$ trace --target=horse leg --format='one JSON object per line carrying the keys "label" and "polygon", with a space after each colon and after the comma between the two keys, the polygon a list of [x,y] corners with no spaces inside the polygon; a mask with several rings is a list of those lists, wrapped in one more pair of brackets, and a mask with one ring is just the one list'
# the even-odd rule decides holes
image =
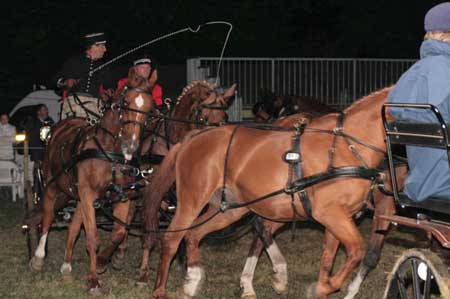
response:
{"label": "horse leg", "polygon": [[[125,234],[123,238],[123,241],[119,244],[117,252],[113,256],[112,261],[112,265],[115,270],[121,270],[123,266],[126,251],[128,247],[128,230],[125,230]],[[136,211],[136,205],[134,201],[131,201],[129,207],[127,219],[127,224],[130,224],[135,215]]]}
{"label": "horse leg", "polygon": [[[79,192],[80,196],[80,200],[79,205],[82,213],[82,218],[86,236],[86,244],[89,256],[90,264],[89,262],[88,284],[88,288],[90,292],[97,293],[101,289],[101,285],[98,278],[97,269],[97,257],[96,253],[99,243],[97,232],[97,228],[96,224],[95,213],[93,202],[98,196],[96,192],[88,187],[80,188]],[[87,185],[87,183],[83,184],[82,180],[82,176],[80,176],[79,186]]]}
{"label": "horse leg", "polygon": [[[319,280],[316,286],[308,290],[308,298],[325,298],[330,294],[340,289],[347,278],[363,258],[364,254],[364,245],[363,240],[353,221],[346,212],[338,208],[329,208],[321,213],[316,212],[313,217],[326,228],[327,232],[325,240],[325,245],[330,248],[325,248],[326,259],[321,260]],[[341,267],[332,277],[328,277],[331,269],[332,262],[330,258],[334,259],[335,252],[338,246],[340,241],[345,247],[347,255],[345,263]],[[336,225],[336,220],[339,220],[339,225]]]}
{"label": "horse leg", "polygon": [[60,269],[61,275],[62,273],[62,278],[64,282],[72,282],[72,274],[71,276],[72,269],[71,264],[73,252],[74,245],[81,229],[82,221],[81,209],[78,205],[70,223],[67,236],[66,248],[65,252],[64,261]]}
{"label": "horse leg", "polygon": [[[326,230],[324,237],[324,249],[321,257],[319,275],[318,281],[320,285],[321,284],[325,285],[329,284],[330,277],[330,273],[333,267],[334,262],[336,255],[340,242],[331,234],[329,230]],[[316,284],[312,284],[309,288],[307,292],[307,298],[316,298]]]}
{"label": "horse leg", "polygon": [[[113,229],[109,243],[97,256],[97,273],[101,274],[105,272],[113,254],[116,249],[123,240],[126,234],[127,228],[122,224],[114,220]],[[129,208],[130,204],[129,200],[124,202],[120,202],[116,203],[113,207],[113,215],[118,219],[123,222],[127,222]]]}
{"label": "horse leg", "polygon": [[[170,264],[177,251],[179,245],[182,239],[185,235],[187,231],[182,229],[188,228],[195,221],[203,206],[198,206],[185,212],[182,205],[177,206],[176,214],[168,228],[168,232],[165,233],[161,241],[161,249],[160,258],[153,296],[156,299],[166,299],[166,289]],[[171,231],[181,230],[183,231],[172,232]]]}
{"label": "horse leg", "polygon": [[34,255],[30,261],[29,265],[32,271],[42,271],[44,265],[45,251],[46,244],[49,230],[54,219],[54,208],[56,196],[57,192],[55,184],[51,184],[46,188],[44,197],[43,202],[43,214],[41,230],[41,237],[37,248]]}
{"label": "horse leg", "polygon": [[[183,287],[180,291],[179,299],[189,299],[195,296],[199,291],[201,283],[204,278],[204,271],[201,266],[199,244],[202,238],[209,233],[215,231],[222,229],[234,222],[242,218],[249,211],[246,209],[237,209],[235,210],[230,210],[219,214],[211,221],[205,223],[194,229],[187,232],[185,237],[187,262],[187,270]],[[213,215],[218,209],[212,205],[210,205],[207,211],[195,220],[193,226],[204,221]]]}
{"label": "horse leg", "polygon": [[371,235],[368,246],[368,249],[358,272],[357,275],[349,285],[347,294],[345,299],[352,299],[357,294],[362,283],[367,276],[369,272],[375,268],[379,261],[385,238],[390,225],[390,221],[385,221],[377,217],[379,215],[393,215],[396,213],[395,204],[392,196],[383,196],[383,198],[376,203]]}

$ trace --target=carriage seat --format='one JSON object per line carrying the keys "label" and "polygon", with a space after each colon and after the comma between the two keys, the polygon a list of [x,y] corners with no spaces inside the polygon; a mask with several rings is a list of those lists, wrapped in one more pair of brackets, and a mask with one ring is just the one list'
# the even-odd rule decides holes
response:
{"label": "carriage seat", "polygon": [[[450,171],[450,133],[449,126],[444,121],[442,116],[437,108],[432,105],[426,104],[394,104],[390,103],[384,105],[383,112],[383,119],[386,136],[386,140],[388,159],[390,166],[391,177],[395,174],[393,148],[398,147],[410,146],[431,148],[443,150],[448,161],[442,160],[443,163],[448,163],[448,169],[444,164],[439,168],[442,170],[436,170],[434,174],[439,178],[438,171],[442,171],[443,167]],[[450,213],[450,199],[446,195],[437,197],[428,198],[419,201],[414,198],[410,198],[404,193],[399,191],[397,187],[393,189],[396,201],[403,206],[418,208],[439,212]],[[386,107],[423,109],[432,111],[436,117],[432,123],[405,121],[387,121],[385,115]],[[430,194],[435,193],[431,189]],[[442,191],[436,190],[437,194]]]}

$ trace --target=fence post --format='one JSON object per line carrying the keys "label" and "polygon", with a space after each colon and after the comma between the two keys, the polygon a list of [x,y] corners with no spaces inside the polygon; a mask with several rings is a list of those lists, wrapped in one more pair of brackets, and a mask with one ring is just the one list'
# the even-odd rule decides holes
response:
{"label": "fence post", "polygon": [[271,59],[271,89],[272,93],[275,93],[275,59]]}
{"label": "fence post", "polygon": [[357,59],[353,59],[353,97],[352,102],[354,102],[355,101],[357,97],[356,92],[357,92],[356,90],[357,78],[356,80],[357,72]]}

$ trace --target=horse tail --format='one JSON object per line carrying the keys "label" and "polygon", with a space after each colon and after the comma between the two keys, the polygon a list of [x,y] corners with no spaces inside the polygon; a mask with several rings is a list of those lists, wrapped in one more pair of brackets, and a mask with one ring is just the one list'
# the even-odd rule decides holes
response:
{"label": "horse tail", "polygon": [[145,190],[143,195],[144,197],[143,221],[145,234],[145,240],[146,244],[150,250],[155,246],[158,240],[158,233],[157,233],[159,225],[159,208],[160,210],[162,200],[166,194],[175,182],[176,177],[175,168],[176,160],[181,146],[181,142],[172,147],[159,166],[150,183]]}

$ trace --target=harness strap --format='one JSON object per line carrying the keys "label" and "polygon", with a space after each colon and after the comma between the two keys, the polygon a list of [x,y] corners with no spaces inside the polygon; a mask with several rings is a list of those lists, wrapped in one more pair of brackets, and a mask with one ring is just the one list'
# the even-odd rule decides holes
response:
{"label": "harness strap", "polygon": [[343,131],[343,127],[345,114],[341,111],[340,111],[336,122],[336,126],[333,130],[333,134],[334,134],[333,138],[332,145],[329,151],[329,162],[328,169],[330,169],[334,168],[334,155],[336,151],[336,149],[337,137],[340,136]]}
{"label": "harness strap", "polygon": [[236,126],[235,126],[233,130],[228,143],[226,152],[225,156],[224,167],[223,180],[222,184],[221,197],[220,210],[224,212],[226,209],[227,211],[228,204],[226,200],[226,196],[225,192],[226,188],[226,182],[227,174],[228,166],[227,168],[230,153],[230,149],[235,136],[237,132],[237,130],[241,127],[238,125]]}

